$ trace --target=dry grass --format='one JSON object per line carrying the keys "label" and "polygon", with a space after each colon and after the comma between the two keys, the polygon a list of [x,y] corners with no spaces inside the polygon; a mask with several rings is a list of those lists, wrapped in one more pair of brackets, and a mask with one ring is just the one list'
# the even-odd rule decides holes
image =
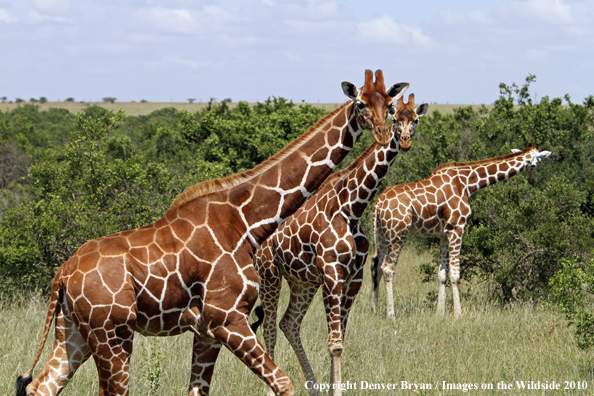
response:
{"label": "dry grass", "polygon": [[[365,282],[351,313],[343,357],[343,382],[356,383],[359,389],[362,382],[402,386],[402,382],[432,385],[433,390],[425,393],[440,395],[460,395],[464,390],[443,390],[443,381],[462,388],[463,384],[492,385],[494,389],[467,393],[490,395],[548,395],[552,391],[518,390],[515,381],[557,381],[562,389],[555,394],[590,395],[594,386],[594,363],[590,354],[579,350],[561,316],[547,307],[518,306],[508,309],[492,306],[480,296],[462,301],[464,315],[458,320],[453,320],[451,309],[445,317],[436,317],[433,307],[426,300],[427,293],[436,289],[436,284],[421,284],[417,266],[431,259],[429,254],[407,246],[402,255],[396,275],[395,296],[396,321],[385,318],[385,289],[380,295],[380,316],[371,312],[371,290],[368,266],[365,275]],[[131,371],[131,395],[186,395],[190,371],[191,335],[187,334],[179,337],[161,338],[137,337]],[[0,339],[0,395],[11,395],[15,378],[30,366],[38,344],[46,311],[46,303],[37,297],[19,303],[0,302],[0,320],[3,335]],[[265,395],[265,385],[225,349],[219,357],[212,386],[212,395]],[[326,324],[319,293],[303,323],[302,337],[313,368],[320,382],[329,382],[329,359],[326,347]],[[279,335],[276,363],[290,376],[299,395],[307,395],[300,367],[284,337]],[[95,368],[91,360],[80,369],[62,395],[94,395],[98,392]],[[383,391],[358,389],[345,392],[348,395],[398,394],[401,390]],[[587,381],[588,390],[563,390],[566,381]],[[149,374],[162,363],[162,376],[151,382]],[[497,384],[501,382],[514,384],[512,390],[497,390]],[[51,348],[46,345],[43,363]],[[286,306],[286,288],[281,306]],[[151,384],[160,386],[151,391]],[[34,371],[39,372],[43,362]]]}
{"label": "dry grass", "polygon": [[[120,108],[124,110],[126,115],[131,116],[147,115],[156,110],[169,107],[173,107],[179,110],[185,109],[191,112],[197,112],[208,106],[208,103],[200,102],[202,103],[168,102],[123,102],[119,103],[89,102],[79,103],[81,102],[47,102],[43,104],[36,103],[39,107],[40,111],[44,111],[50,108],[64,108],[74,114],[78,112],[82,111],[91,105],[97,105],[113,111],[119,110]],[[455,108],[464,107],[468,105],[444,104],[430,104],[428,115],[437,109],[442,113],[447,114],[452,113]],[[311,103],[312,106],[324,108],[328,113],[339,107],[342,103]],[[9,103],[0,103],[0,111],[7,112],[23,104]],[[238,103],[228,103],[231,108],[235,107]],[[473,105],[476,111],[481,105]],[[493,107],[489,105],[488,108]]]}

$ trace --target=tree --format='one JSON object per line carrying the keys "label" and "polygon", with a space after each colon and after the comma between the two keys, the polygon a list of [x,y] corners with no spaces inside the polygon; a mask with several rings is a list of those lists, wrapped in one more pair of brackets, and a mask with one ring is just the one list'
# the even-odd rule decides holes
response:
{"label": "tree", "polygon": [[115,97],[105,97],[101,99],[104,101],[102,102],[109,103],[115,103],[116,99]]}
{"label": "tree", "polygon": [[76,128],[67,145],[55,151],[52,157],[33,165],[30,170],[33,187],[33,199],[7,211],[0,222],[0,289],[7,290],[36,287],[47,287],[57,267],[69,258],[81,244],[88,240],[122,230],[134,228],[150,223],[163,215],[174,196],[181,192],[178,186],[182,183],[164,167],[154,162],[132,147],[130,138],[116,133],[117,125],[123,120],[123,112],[114,113],[101,108],[93,109],[94,115],[80,112],[76,118]]}
{"label": "tree", "polygon": [[552,299],[560,306],[568,321],[568,326],[575,326],[574,333],[578,346],[582,349],[588,349],[594,346],[594,313],[590,304],[588,303],[594,295],[594,260],[586,261],[575,258],[573,259],[564,259],[562,262],[562,267],[551,280],[552,294]]}

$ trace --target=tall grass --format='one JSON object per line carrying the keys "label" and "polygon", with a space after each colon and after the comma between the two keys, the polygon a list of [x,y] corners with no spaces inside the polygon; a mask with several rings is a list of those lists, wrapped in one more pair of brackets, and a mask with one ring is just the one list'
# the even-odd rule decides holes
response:
{"label": "tall grass", "polygon": [[[351,312],[342,361],[343,382],[357,383],[357,389],[344,392],[348,395],[398,394],[403,390],[360,390],[361,384],[394,384],[400,389],[402,382],[431,385],[432,390],[425,393],[440,395],[463,395],[463,384],[476,385],[479,389],[467,393],[503,395],[549,395],[550,390],[517,390],[516,381],[555,382],[562,384],[556,394],[591,395],[594,388],[594,362],[590,354],[578,349],[562,317],[552,307],[521,305],[505,309],[492,305],[478,292],[462,301],[463,316],[454,321],[451,309],[445,317],[437,317],[427,294],[436,289],[437,285],[421,283],[418,266],[430,260],[429,254],[407,245],[399,262],[394,283],[396,321],[385,318],[385,294],[382,288],[378,316],[371,312],[371,286],[367,266],[364,285]],[[177,337],[155,338],[136,337],[131,367],[131,395],[186,395],[190,372],[191,334]],[[31,365],[39,342],[47,307],[45,301],[37,295],[22,301],[0,300],[0,396],[13,394],[14,380]],[[223,350],[218,359],[211,391],[212,395],[265,395],[265,385],[228,351]],[[319,293],[303,322],[302,339],[319,382],[328,382],[330,377],[325,317]],[[307,395],[299,364],[286,340],[280,335],[276,351],[276,363],[290,376],[299,395]],[[81,367],[62,395],[97,395],[97,375],[92,359]],[[587,383],[587,390],[564,390],[565,381]],[[34,373],[38,373],[48,356],[53,337],[49,338],[43,356]],[[496,389],[501,382],[514,385],[511,390]],[[287,288],[285,284],[281,308],[287,305]],[[451,387],[460,389],[443,389],[444,381]],[[481,386],[491,386],[494,390],[480,390]]]}

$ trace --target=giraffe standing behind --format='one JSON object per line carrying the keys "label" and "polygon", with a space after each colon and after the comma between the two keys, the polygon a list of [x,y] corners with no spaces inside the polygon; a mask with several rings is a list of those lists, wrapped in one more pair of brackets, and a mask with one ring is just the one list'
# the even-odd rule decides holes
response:
{"label": "giraffe standing behind", "polygon": [[[372,71],[366,70],[364,87],[360,90],[350,83],[342,83],[343,90],[351,100],[328,115],[278,153],[251,170],[191,187],[174,201],[166,215],[151,225],[88,241],[59,269],[52,286],[51,298],[40,347],[30,369],[16,380],[17,395],[58,395],[81,364],[92,356],[97,367],[99,379],[99,395],[129,395],[129,362],[133,347],[134,332],[156,336],[177,335],[189,330],[194,334],[189,395],[208,395],[215,362],[222,346],[227,347],[279,395],[295,395],[289,379],[267,355],[248,324],[247,317],[258,296],[259,278],[252,264],[253,254],[262,242],[313,193],[351,149],[364,129],[371,130],[375,139],[385,145],[389,140],[389,129],[386,123],[388,107],[400,86],[395,84],[386,91],[381,70],[376,71],[374,80]],[[31,375],[39,357],[54,317],[56,325],[53,351],[43,370],[33,380]]]}
{"label": "giraffe standing behind", "polygon": [[530,144],[528,148],[523,150],[514,149],[512,154],[468,163],[452,162],[437,167],[430,176],[420,181],[397,185],[388,188],[377,198],[374,209],[374,228],[376,252],[371,269],[373,282],[373,310],[376,311],[379,289],[379,281],[383,275],[385,279],[387,294],[387,316],[394,319],[394,311],[392,281],[401,250],[409,233],[422,237],[440,238],[440,262],[438,276],[439,288],[437,314],[445,313],[445,286],[448,270],[452,287],[455,316],[459,316],[461,312],[458,284],[460,278],[459,257],[464,229],[472,211],[467,199],[476,191],[513,176],[526,169],[529,183],[534,184],[534,171],[539,162],[550,155],[549,151],[539,152],[538,144],[534,147]]}
{"label": "giraffe standing behind", "polygon": [[399,97],[392,127],[393,137],[387,146],[374,143],[356,159],[349,167],[330,176],[315,195],[273,233],[256,252],[254,264],[260,276],[260,296],[264,313],[263,332],[267,351],[273,359],[276,340],[276,316],[283,276],[290,286],[290,302],[279,325],[295,351],[304,373],[311,394],[317,394],[317,382],[301,342],[300,327],[303,318],[317,290],[321,285],[328,326],[328,347],[331,358],[331,383],[333,395],[340,395],[341,372],[340,361],[349,311],[362,283],[363,267],[368,253],[369,245],[361,227],[360,218],[400,150],[407,151],[410,147],[419,117],[426,113],[428,105],[424,104],[414,109],[414,95],[410,95],[408,104]]}

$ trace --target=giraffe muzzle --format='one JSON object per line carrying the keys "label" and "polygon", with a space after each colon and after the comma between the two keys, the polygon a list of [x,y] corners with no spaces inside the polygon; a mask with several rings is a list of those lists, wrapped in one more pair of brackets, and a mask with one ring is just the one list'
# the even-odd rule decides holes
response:
{"label": "giraffe muzzle", "polygon": [[410,149],[412,142],[411,136],[409,135],[401,135],[399,142],[400,150],[404,152],[406,152]]}
{"label": "giraffe muzzle", "polygon": [[392,136],[390,129],[387,125],[381,125],[374,128],[373,133],[374,138],[380,145],[384,146],[388,145],[391,139],[391,134]]}

